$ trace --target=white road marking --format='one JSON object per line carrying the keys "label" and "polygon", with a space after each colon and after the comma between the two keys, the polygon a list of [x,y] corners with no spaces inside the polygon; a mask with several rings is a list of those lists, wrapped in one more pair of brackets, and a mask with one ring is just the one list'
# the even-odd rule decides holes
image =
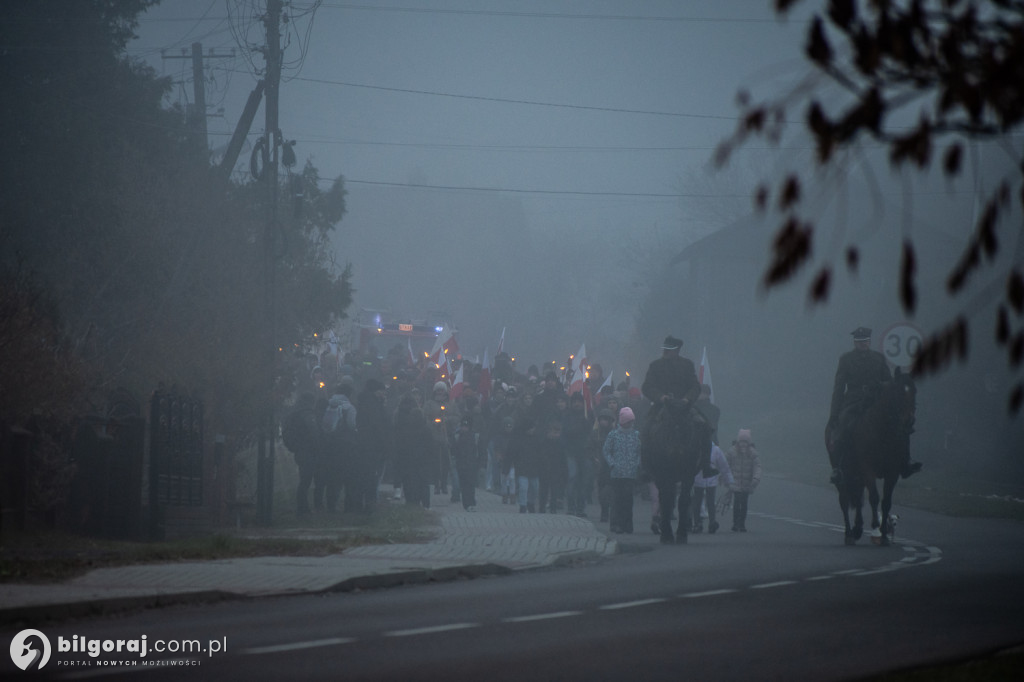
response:
{"label": "white road marking", "polygon": [[614,610],[634,607],[665,602],[667,598],[652,598],[647,599],[603,605],[598,608],[601,610]]}
{"label": "white road marking", "polygon": [[754,585],[750,586],[750,589],[764,589],[783,586],[792,585],[798,582],[794,580],[783,580],[779,581]]}
{"label": "white road marking", "polygon": [[480,627],[479,623],[454,623],[442,625],[391,631],[383,633],[383,636],[392,637],[415,636],[415,635],[428,634]]}
{"label": "white road marking", "polygon": [[502,618],[502,622],[511,623],[527,622],[568,617],[583,615],[583,611],[562,611],[560,612],[555,612],[522,616]]}
{"label": "white road marking", "polygon": [[736,589],[726,588],[728,589],[707,590],[709,591],[687,593],[679,595],[679,598],[696,598],[734,593],[738,591]]}
{"label": "white road marking", "polygon": [[356,641],[356,638],[344,637],[336,637],[317,640],[302,641],[285,644],[262,646],[264,647],[253,647],[243,650],[243,654],[256,654],[277,653],[287,651],[332,646],[351,643]]}

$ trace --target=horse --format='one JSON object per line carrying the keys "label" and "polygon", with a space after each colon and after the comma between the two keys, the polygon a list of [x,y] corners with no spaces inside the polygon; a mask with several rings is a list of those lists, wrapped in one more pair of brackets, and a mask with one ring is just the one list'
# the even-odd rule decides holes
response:
{"label": "horse", "polygon": [[[845,452],[841,463],[842,479],[837,485],[845,527],[845,544],[852,545],[863,536],[862,506],[864,489],[868,489],[872,518],[872,527],[881,530],[880,544],[886,546],[890,544],[893,522],[890,515],[893,492],[909,453],[909,439],[912,432],[916,405],[916,387],[911,376],[897,368],[892,382],[882,383],[874,399],[853,422],[846,435]],[[831,455],[835,446],[832,429],[826,428],[826,443]],[[876,483],[877,479],[884,480],[880,497]],[[851,527],[850,509],[855,510],[855,519]]]}
{"label": "horse", "polygon": [[[671,400],[651,410],[641,438],[641,456],[643,468],[653,479],[658,489],[660,505],[658,512],[660,519],[660,531],[662,542],[686,543],[690,516],[690,498],[693,481],[703,460],[710,456],[712,427],[692,406],[680,400]],[[677,487],[680,488],[678,500],[678,532],[673,536],[671,522]]]}

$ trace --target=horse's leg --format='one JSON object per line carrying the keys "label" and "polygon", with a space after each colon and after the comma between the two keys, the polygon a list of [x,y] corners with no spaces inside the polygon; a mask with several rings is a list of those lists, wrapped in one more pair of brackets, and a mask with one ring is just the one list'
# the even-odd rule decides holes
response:
{"label": "horse's leg", "polygon": [[893,491],[898,480],[898,474],[890,474],[884,479],[883,486],[883,491],[881,503],[881,545],[886,546],[890,545],[890,537],[892,529],[890,527],[890,515],[892,504]]}
{"label": "horse's leg", "polygon": [[838,486],[839,492],[839,503],[842,511],[844,522],[844,543],[847,545],[853,545],[855,541],[851,527],[849,510],[850,508],[850,502],[849,487],[845,482],[841,482]]}
{"label": "horse's leg", "polygon": [[684,480],[681,486],[678,501],[678,515],[679,521],[676,532],[676,544],[687,544],[689,527],[691,522],[690,511],[691,496],[693,477],[691,476],[688,480]]}
{"label": "horse's leg", "polygon": [[864,524],[863,519],[863,498],[864,486],[862,482],[858,482],[855,487],[852,499],[853,504],[855,508],[855,520],[853,530],[853,536],[854,540],[858,540],[862,537]]}
{"label": "horse's leg", "polygon": [[872,513],[872,520],[871,527],[874,529],[879,528],[881,524],[879,514],[879,495],[876,481],[873,478],[867,485],[869,496],[869,502]]}

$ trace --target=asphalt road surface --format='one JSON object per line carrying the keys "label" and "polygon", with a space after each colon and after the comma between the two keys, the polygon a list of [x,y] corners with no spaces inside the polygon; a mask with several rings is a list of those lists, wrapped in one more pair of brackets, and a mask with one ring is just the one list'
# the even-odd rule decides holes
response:
{"label": "asphalt road surface", "polygon": [[716,535],[693,535],[686,546],[662,546],[648,528],[645,503],[637,502],[636,534],[617,536],[624,551],[618,556],[507,576],[343,594],[274,598],[152,610],[119,617],[69,622],[46,630],[51,642],[61,635],[68,641],[146,638],[148,643],[198,641],[204,652],[150,653],[147,666],[108,668],[96,664],[117,655],[80,656],[78,666],[46,670],[43,678],[72,679],[143,677],[147,679],[512,680],[795,680],[857,679],[895,670],[978,656],[1024,643],[1024,524],[995,520],[959,519],[898,507],[897,543],[885,548],[864,539],[854,547],[844,546],[837,500],[831,490],[768,477],[751,500],[747,534],[730,532],[727,518]]}

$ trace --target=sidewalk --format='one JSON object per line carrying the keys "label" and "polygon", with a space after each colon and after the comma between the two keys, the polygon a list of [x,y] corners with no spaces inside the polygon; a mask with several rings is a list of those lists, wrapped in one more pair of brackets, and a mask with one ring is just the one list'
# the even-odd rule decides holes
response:
{"label": "sidewalk", "polygon": [[572,558],[615,554],[618,545],[590,521],[563,514],[519,514],[517,505],[503,505],[498,495],[477,489],[477,512],[465,512],[460,504],[450,502],[448,495],[433,495],[432,508],[439,515],[441,534],[428,543],[361,546],[327,557],[265,557],[139,565],[98,569],[64,583],[43,585],[21,584],[0,584],[0,624],[35,624],[41,621],[170,604],[277,595],[317,593],[381,587],[514,571],[548,566]]}

